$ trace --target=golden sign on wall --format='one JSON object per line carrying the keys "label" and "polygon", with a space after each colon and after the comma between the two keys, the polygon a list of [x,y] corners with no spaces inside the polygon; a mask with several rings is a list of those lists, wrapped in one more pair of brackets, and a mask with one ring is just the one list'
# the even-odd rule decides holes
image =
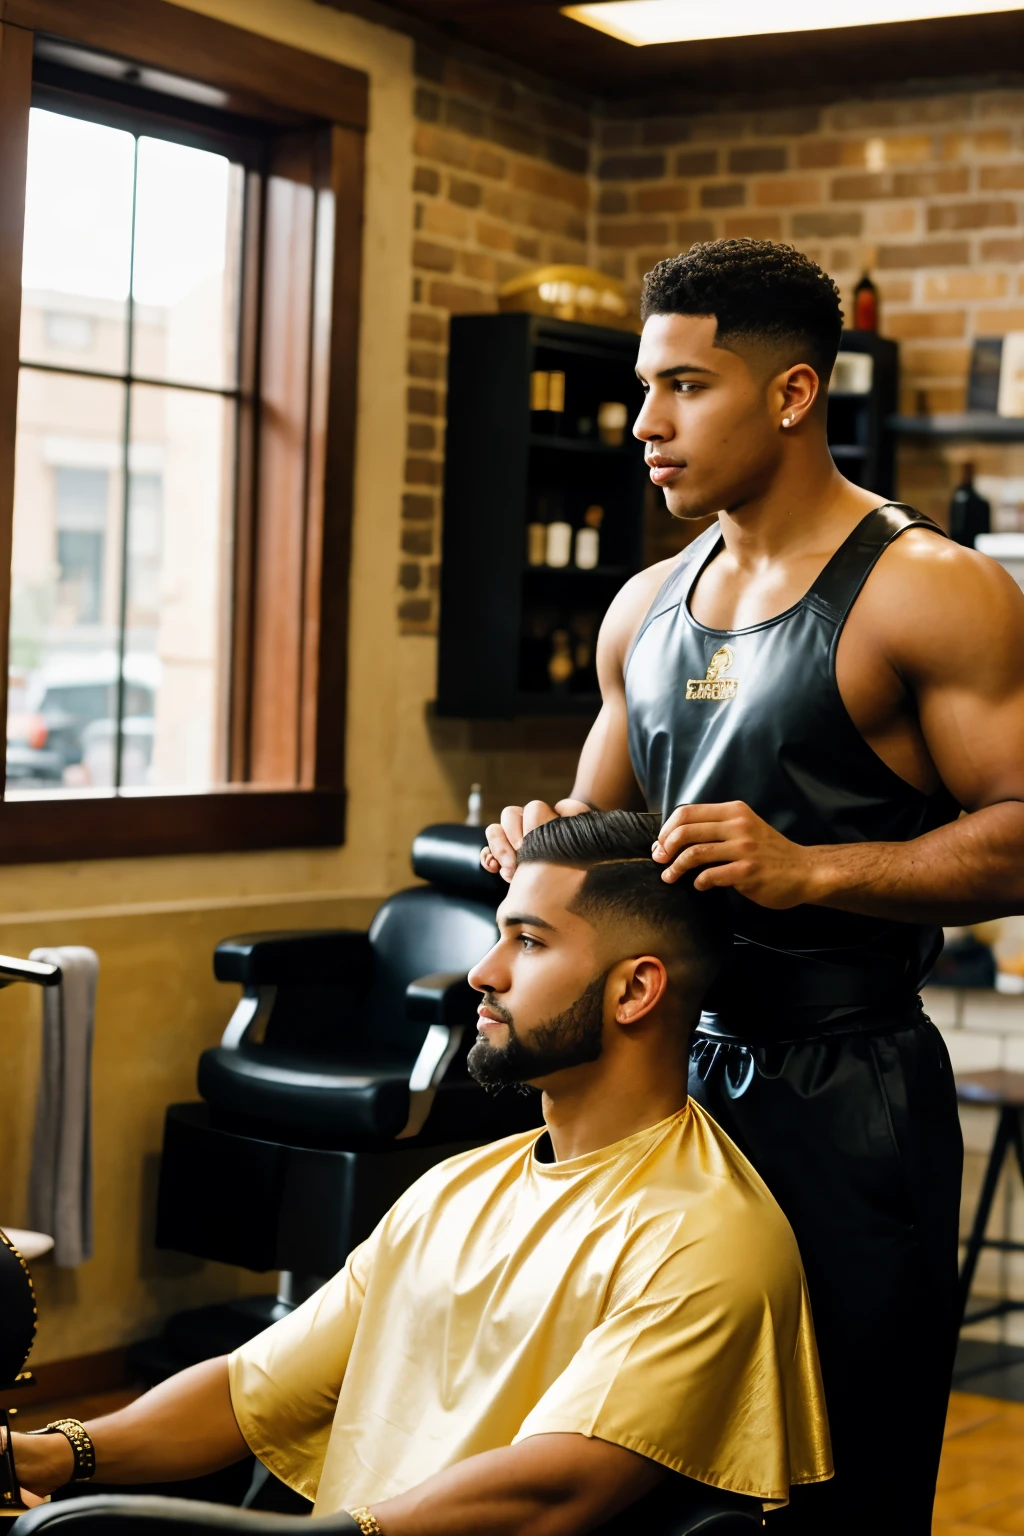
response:
{"label": "golden sign on wall", "polygon": [[584,266],[554,264],[531,270],[507,282],[499,291],[499,308],[504,311],[523,311],[559,319],[634,331],[639,329],[637,318],[626,297],[623,285],[610,276]]}

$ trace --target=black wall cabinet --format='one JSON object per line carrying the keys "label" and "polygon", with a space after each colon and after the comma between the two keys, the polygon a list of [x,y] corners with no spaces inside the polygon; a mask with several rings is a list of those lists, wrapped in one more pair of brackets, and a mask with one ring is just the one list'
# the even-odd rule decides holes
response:
{"label": "black wall cabinet", "polygon": [[[451,324],[437,711],[446,717],[499,718],[545,714],[595,714],[599,703],[594,657],[597,628],[613,596],[642,563],[646,478],[642,447],[630,433],[643,398],[634,374],[639,337],[629,333],[515,313],[454,318]],[[601,509],[598,565],[593,569],[529,564],[528,525],[565,521],[577,532],[594,506]],[[531,374],[564,374],[564,410],[531,411]],[[606,401],[626,405],[626,424],[621,445],[610,445],[599,437],[598,407]]]}
{"label": "black wall cabinet", "polygon": [[873,376],[870,390],[864,393],[830,389],[828,400],[828,439],[832,455],[841,473],[856,484],[888,498],[895,495],[895,435],[888,423],[897,408],[899,384],[899,356],[897,344],[872,332],[843,331],[839,353],[867,353],[872,359]]}

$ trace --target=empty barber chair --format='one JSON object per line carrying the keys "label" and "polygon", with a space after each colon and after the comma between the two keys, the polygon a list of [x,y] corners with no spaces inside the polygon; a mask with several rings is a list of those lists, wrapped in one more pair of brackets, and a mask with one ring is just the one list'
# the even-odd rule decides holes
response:
{"label": "empty barber chair", "polygon": [[[39,1506],[19,1518],[12,1527],[12,1536],[104,1536],[252,1536],[300,1536],[308,1517],[271,1515],[176,1499],[150,1496],[95,1495]],[[594,1536],[683,1536],[751,1536],[764,1525],[760,1502],[743,1496],[724,1493],[679,1479],[686,1487],[677,1493],[675,1510],[666,1507],[667,1500],[656,1510],[642,1499]],[[342,1523],[330,1516],[316,1521],[317,1536],[332,1536]]]}
{"label": "empty barber chair", "polygon": [[163,1343],[167,1359],[137,1360],[149,1380],[241,1343],[335,1272],[405,1188],[434,1164],[462,1149],[540,1124],[539,1101],[512,1093],[490,1098],[469,1077],[464,1060],[476,1036],[476,996],[465,976],[496,938],[495,910],[506,887],[479,867],[480,831],[468,826],[429,827],[413,841],[412,870],[428,884],[401,891],[382,905],[368,931],[334,930],[253,934],[226,940],[214,952],[216,978],[242,987],[242,996],[219,1045],[202,1053],[197,1071],[201,1103],[174,1104],[167,1111],[158,1201],[156,1245],[256,1270],[284,1273],[278,1296],[172,1319]]}

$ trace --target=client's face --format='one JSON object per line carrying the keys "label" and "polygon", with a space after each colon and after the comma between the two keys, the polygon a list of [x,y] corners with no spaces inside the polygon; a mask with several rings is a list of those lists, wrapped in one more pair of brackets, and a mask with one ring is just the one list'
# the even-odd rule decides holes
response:
{"label": "client's face", "polygon": [[479,1083],[489,1088],[528,1083],[539,1087],[549,1075],[596,1060],[602,1052],[607,964],[594,926],[568,910],[585,878],[582,871],[537,863],[518,868],[497,915],[502,937],[469,975],[469,983],[484,995],[478,1010],[478,1038],[468,1057],[468,1068]]}

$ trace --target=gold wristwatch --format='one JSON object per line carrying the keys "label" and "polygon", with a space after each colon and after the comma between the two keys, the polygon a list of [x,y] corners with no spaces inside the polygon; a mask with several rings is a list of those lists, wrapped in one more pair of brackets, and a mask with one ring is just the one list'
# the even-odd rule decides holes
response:
{"label": "gold wristwatch", "polygon": [[351,1509],[347,1512],[356,1523],[364,1536],[384,1536],[382,1528],[374,1515],[366,1506]]}

